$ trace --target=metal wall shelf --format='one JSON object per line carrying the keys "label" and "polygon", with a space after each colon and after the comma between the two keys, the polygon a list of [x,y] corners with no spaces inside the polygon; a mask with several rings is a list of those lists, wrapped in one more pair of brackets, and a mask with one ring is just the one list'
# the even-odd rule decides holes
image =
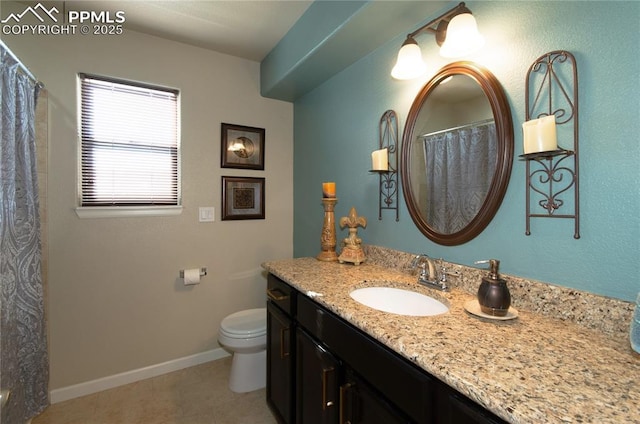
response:
{"label": "metal wall shelf", "polygon": [[[572,145],[567,149],[560,147],[555,151],[521,155],[526,162],[526,236],[531,234],[531,218],[566,218],[574,220],[574,239],[580,239],[579,200],[579,136],[578,113],[578,81],[576,61],[573,55],[566,51],[558,50],[547,53],[536,60],[529,68],[526,79],[526,121],[555,114],[559,144],[571,139]],[[566,196],[573,196],[573,205],[565,204]],[[559,213],[561,209],[568,212]]]}
{"label": "metal wall shelf", "polygon": [[398,153],[398,119],[394,110],[387,110],[382,116],[379,123],[379,148],[388,150],[388,171],[371,171],[379,174],[379,220],[382,220],[382,210],[395,210],[396,217],[396,221],[399,221],[399,216],[398,195],[399,191],[397,170],[398,166],[397,151]]}

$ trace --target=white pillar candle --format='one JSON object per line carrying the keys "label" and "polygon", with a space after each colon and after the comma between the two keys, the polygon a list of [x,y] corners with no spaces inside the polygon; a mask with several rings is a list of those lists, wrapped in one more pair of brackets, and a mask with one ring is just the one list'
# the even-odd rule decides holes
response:
{"label": "white pillar candle", "polygon": [[388,171],[388,151],[385,147],[384,149],[374,151],[372,154],[372,170],[379,171]]}
{"label": "white pillar candle", "polygon": [[557,150],[557,141],[556,130],[555,115],[551,115],[522,123],[524,140],[524,154],[543,152]]}

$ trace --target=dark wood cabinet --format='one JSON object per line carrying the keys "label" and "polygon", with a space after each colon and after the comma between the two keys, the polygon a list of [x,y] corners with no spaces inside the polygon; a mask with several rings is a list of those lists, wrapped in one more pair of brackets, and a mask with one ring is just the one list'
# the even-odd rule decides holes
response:
{"label": "dark wood cabinet", "polygon": [[339,388],[342,370],[340,361],[330,352],[299,327],[296,332],[296,422],[308,424],[330,424],[337,423],[339,418]]}
{"label": "dark wood cabinet", "polygon": [[294,424],[294,364],[295,345],[294,341],[295,331],[295,322],[291,314],[295,307],[293,303],[295,294],[292,288],[270,275],[268,281],[267,320],[267,384],[266,389],[267,403],[277,420],[283,424]]}
{"label": "dark wood cabinet", "polygon": [[[299,296],[297,303],[297,322],[328,350],[338,357],[351,372],[350,376],[359,376],[359,385],[349,387],[352,398],[359,393],[366,393],[360,400],[368,399],[371,404],[376,397],[390,410],[402,411],[398,416],[407,416],[411,419],[399,422],[427,423],[431,421],[432,378],[422,370],[401,358],[395,353],[372,338],[307,297]],[[365,391],[364,380],[370,386],[375,388],[378,393]],[[348,405],[343,405],[343,411],[349,410]]]}
{"label": "dark wood cabinet", "polygon": [[345,380],[340,388],[340,397],[341,401],[340,412],[341,417],[339,423],[344,424],[406,424],[414,422],[390,403],[374,388],[351,370],[347,370]]}
{"label": "dark wood cabinet", "polygon": [[506,422],[490,412],[469,399],[463,396],[456,391],[441,383],[441,387],[438,391],[438,416],[436,422],[444,424],[502,424]]}
{"label": "dark wood cabinet", "polygon": [[274,276],[269,274],[269,290],[267,332],[268,343],[267,402],[281,424],[466,424],[502,424],[506,422],[442,382],[327,309],[307,296],[297,295],[296,290]]}
{"label": "dark wood cabinet", "polygon": [[321,343],[299,327],[296,331],[296,422],[307,424],[406,424],[412,422],[364,380],[357,375],[350,367],[345,365]]}

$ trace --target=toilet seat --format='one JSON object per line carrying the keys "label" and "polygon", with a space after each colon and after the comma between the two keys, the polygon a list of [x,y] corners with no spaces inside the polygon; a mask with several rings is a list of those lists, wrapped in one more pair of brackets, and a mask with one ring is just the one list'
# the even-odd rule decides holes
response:
{"label": "toilet seat", "polygon": [[229,338],[255,338],[266,335],[266,308],[257,308],[240,311],[232,314],[223,319],[220,325],[220,332]]}

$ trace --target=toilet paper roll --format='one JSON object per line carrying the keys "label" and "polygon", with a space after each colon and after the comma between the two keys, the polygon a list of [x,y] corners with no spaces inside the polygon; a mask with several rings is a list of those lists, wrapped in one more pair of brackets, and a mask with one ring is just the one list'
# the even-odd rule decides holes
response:
{"label": "toilet paper roll", "polygon": [[184,270],[184,285],[192,285],[199,284],[200,282],[200,270],[199,268],[195,268],[193,269],[188,269]]}

